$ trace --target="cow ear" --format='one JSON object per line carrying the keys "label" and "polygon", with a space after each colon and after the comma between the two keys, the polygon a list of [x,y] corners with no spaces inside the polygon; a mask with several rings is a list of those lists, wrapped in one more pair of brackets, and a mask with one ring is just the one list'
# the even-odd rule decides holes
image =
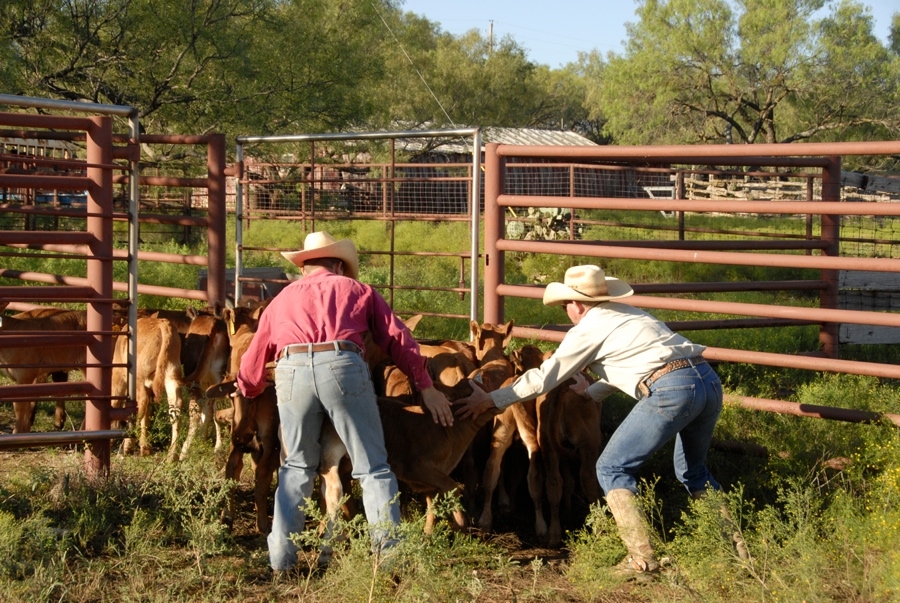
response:
{"label": "cow ear", "polygon": [[192,306],[189,306],[186,310],[186,314],[191,320],[196,319],[199,314],[197,310],[197,309]]}
{"label": "cow ear", "polygon": [[232,380],[230,381],[226,381],[212,386],[206,390],[206,396],[209,398],[224,398],[228,397],[237,390],[236,381]]}
{"label": "cow ear", "polygon": [[503,328],[501,332],[505,333],[504,334],[503,346],[504,350],[509,344],[512,339],[512,335],[513,331],[514,321],[510,320]]}
{"label": "cow ear", "polygon": [[423,314],[417,314],[412,316],[403,322],[411,332],[414,331],[419,322],[423,318]]}

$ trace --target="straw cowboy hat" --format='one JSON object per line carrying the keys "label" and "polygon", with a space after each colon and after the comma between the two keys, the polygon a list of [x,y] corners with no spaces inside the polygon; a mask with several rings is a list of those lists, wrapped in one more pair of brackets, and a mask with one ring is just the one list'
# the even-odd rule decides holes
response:
{"label": "straw cowboy hat", "polygon": [[283,256],[296,265],[302,267],[306,261],[321,258],[336,258],[342,260],[344,267],[344,275],[356,279],[358,278],[359,264],[357,250],[353,242],[348,239],[337,240],[326,231],[311,232],[306,236],[302,250],[293,252],[282,252]]}
{"label": "straw cowboy hat", "polygon": [[544,289],[543,303],[548,306],[555,306],[560,305],[568,301],[599,302],[623,298],[633,294],[633,288],[626,283],[615,278],[607,277],[602,269],[594,265],[583,265],[569,268],[565,274],[564,283],[552,282]]}

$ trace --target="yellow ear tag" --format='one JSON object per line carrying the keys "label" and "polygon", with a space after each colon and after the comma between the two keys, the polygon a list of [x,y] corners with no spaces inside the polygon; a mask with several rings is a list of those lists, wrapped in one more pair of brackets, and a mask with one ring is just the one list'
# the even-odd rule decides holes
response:
{"label": "yellow ear tag", "polygon": [[228,331],[230,336],[233,336],[235,333],[234,321],[233,318],[228,320]]}

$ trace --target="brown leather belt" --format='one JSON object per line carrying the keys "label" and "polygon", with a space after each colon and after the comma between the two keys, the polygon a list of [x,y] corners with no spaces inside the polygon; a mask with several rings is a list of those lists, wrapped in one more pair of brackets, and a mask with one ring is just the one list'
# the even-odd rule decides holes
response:
{"label": "brown leather belt", "polygon": [[305,354],[318,352],[337,351],[347,351],[362,354],[362,349],[356,344],[350,341],[340,340],[336,341],[311,344],[303,343],[285,346],[280,352],[278,358],[279,360],[288,355],[303,353]]}
{"label": "brown leather belt", "polygon": [[701,355],[689,358],[684,358],[671,361],[659,369],[654,372],[639,384],[639,389],[645,398],[650,394],[649,387],[657,380],[663,376],[673,371],[688,367],[708,363]]}

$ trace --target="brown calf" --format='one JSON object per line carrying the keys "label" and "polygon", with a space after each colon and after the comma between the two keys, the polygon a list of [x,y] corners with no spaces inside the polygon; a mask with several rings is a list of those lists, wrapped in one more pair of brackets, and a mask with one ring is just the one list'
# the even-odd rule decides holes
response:
{"label": "brown calf", "polygon": [[[206,390],[206,397],[210,399],[229,397],[232,406],[216,413],[216,422],[229,426],[229,451],[225,467],[225,478],[239,482],[243,468],[244,454],[250,454],[254,472],[254,496],[257,518],[257,530],[262,534],[267,534],[270,527],[268,511],[268,498],[275,471],[280,465],[279,415],[274,387],[270,386],[258,397],[251,399],[245,398],[236,392],[235,380],[239,370],[241,359],[248,348],[255,334],[259,318],[265,306],[243,307],[225,310],[224,317],[227,324],[230,344],[229,370],[223,382]],[[235,489],[231,490],[228,506],[222,511],[222,522],[232,526],[236,511]]]}
{"label": "brown calf", "polygon": [[[271,524],[268,511],[269,494],[275,473],[281,464],[279,429],[280,424],[274,386],[267,387],[262,394],[252,399],[244,398],[237,390],[233,378],[206,390],[208,398],[230,397],[232,408],[217,412],[217,422],[231,421],[230,448],[225,468],[225,478],[236,482],[240,480],[244,463],[243,454],[250,454],[254,473],[254,500],[256,511],[256,526],[259,534],[268,534]],[[235,488],[230,493],[228,505],[223,511],[221,518],[226,525],[232,526],[236,513]]]}
{"label": "brown calf", "polygon": [[[18,384],[31,384],[40,382],[51,375],[55,381],[66,381],[68,371],[79,370],[83,372],[86,361],[86,346],[81,345],[29,347],[18,347],[0,348],[0,371]],[[6,332],[21,331],[63,331],[86,330],[86,312],[57,309],[42,309],[25,312],[14,316],[3,316],[0,325],[0,331]],[[14,433],[23,433],[30,432],[36,407],[36,402],[13,402],[16,421]],[[65,417],[64,402],[57,402],[54,426],[58,429],[63,428]],[[7,306],[8,302],[0,304],[0,311]]]}
{"label": "brown calf", "polygon": [[231,349],[230,338],[227,324],[220,309],[216,308],[209,312],[193,313],[183,338],[181,358],[184,374],[184,382],[189,388],[189,430],[181,449],[180,460],[185,458],[196,434],[202,430],[203,435],[209,435],[209,429],[214,430],[215,445],[213,450],[218,451],[224,448],[224,443],[214,418],[215,400],[205,396],[206,390],[222,381],[228,368]]}
{"label": "brown calf", "polygon": [[[544,492],[542,452],[538,436],[539,429],[537,403],[534,399],[509,406],[494,419],[489,456],[485,466],[483,481],[484,500],[481,514],[478,521],[479,528],[488,532],[493,526],[493,496],[500,482],[501,465],[506,452],[512,445],[517,435],[525,447],[528,455],[527,484],[534,508],[536,536],[544,541],[547,537],[548,530],[543,511]],[[516,375],[520,375],[526,370],[540,365],[543,353],[534,346],[527,345],[512,355],[515,375],[509,377],[503,385],[511,383]],[[503,488],[500,498],[500,508],[506,508],[510,506],[508,493]]]}
{"label": "brown calf", "polygon": [[[63,308],[51,307],[41,307],[18,313],[12,316],[16,318],[28,319],[26,318],[41,318],[65,313],[72,311]],[[61,400],[56,401],[54,417],[54,429],[61,430],[64,426],[66,417],[65,402]],[[68,382],[68,370],[53,371],[50,376],[52,382],[59,383]],[[34,423],[37,406],[33,404],[30,420],[32,426]],[[86,323],[86,312],[79,312],[83,315],[81,322]]]}
{"label": "brown calf", "polygon": [[[181,341],[174,326],[169,320],[155,317],[142,317],[137,320],[136,338],[137,342],[136,367],[136,384],[137,412],[136,419],[140,424],[139,450],[142,457],[152,453],[147,438],[150,420],[150,404],[160,398],[165,391],[172,425],[172,438],[167,460],[174,460],[177,454],[178,430],[178,416],[183,409],[181,367]],[[112,392],[114,396],[125,396],[127,392],[127,368],[114,366],[112,374]],[[113,363],[122,365],[127,362],[128,340],[124,337],[119,337],[116,342]],[[127,438],[123,443],[123,451],[128,454],[133,447],[133,439]]]}
{"label": "brown calf", "polygon": [[[536,536],[550,547],[559,547],[562,542],[560,511],[564,499],[563,474],[571,464],[577,464],[582,492],[587,503],[599,500],[600,494],[594,467],[602,445],[602,436],[600,432],[600,404],[593,402],[574,392],[569,387],[574,381],[568,380],[549,392],[533,400],[512,405],[495,418],[491,454],[485,470],[485,505],[479,523],[480,529],[490,529],[492,520],[491,497],[492,489],[497,487],[502,457],[517,435],[528,451],[528,488],[534,507]],[[550,355],[533,346],[527,345],[510,355],[518,375],[537,366]],[[549,524],[543,510],[546,502],[549,512]],[[503,492],[501,507],[509,504]]]}
{"label": "brown calf", "polygon": [[537,399],[539,431],[538,436],[544,464],[544,484],[550,515],[549,527],[547,537],[548,547],[559,547],[562,543],[562,532],[560,518],[560,510],[563,503],[570,504],[564,498],[563,472],[572,464],[577,466],[581,491],[587,505],[599,500],[601,495],[595,467],[602,448],[602,435],[600,429],[601,402],[594,402],[571,390],[569,386],[575,382],[571,378]]}
{"label": "brown calf", "polygon": [[214,400],[205,397],[205,390],[222,381],[228,367],[230,348],[228,329],[223,310],[218,305],[200,310],[190,307],[185,310],[138,309],[139,317],[149,316],[168,319],[176,329],[181,340],[181,350],[180,359],[184,376],[183,382],[189,389],[189,428],[179,456],[180,461],[185,458],[197,434],[210,435],[210,429],[215,431],[215,450],[219,451],[225,446],[214,420]]}
{"label": "brown calf", "polygon": [[[420,394],[411,396],[391,397],[379,396],[378,403],[388,457],[388,463],[401,485],[411,491],[425,496],[427,505],[425,531],[431,533],[435,519],[433,505],[437,496],[460,495],[458,483],[451,476],[479,429],[490,421],[495,413],[486,412],[473,419],[462,420],[457,418],[452,426],[446,427],[434,422],[429,412],[423,408]],[[324,455],[320,464],[320,474],[329,476],[325,483],[327,516],[333,519],[338,511],[336,504],[343,496],[342,482],[335,477],[350,468],[346,463],[346,451],[333,428],[323,429],[321,439],[323,451],[327,448],[330,452],[329,456]],[[436,381],[436,385],[451,402],[471,394],[472,390],[468,381],[464,380],[452,387],[446,387]],[[468,525],[461,510],[453,513],[453,527],[463,529]]]}
{"label": "brown calf", "polygon": [[[460,486],[451,476],[479,430],[490,421],[495,413],[486,412],[473,419],[455,419],[452,426],[446,427],[434,422],[430,414],[420,403],[411,405],[404,399],[381,397],[378,401],[388,455],[388,463],[400,483],[412,491],[425,496],[427,505],[425,532],[431,533],[435,520],[433,506],[436,497],[451,495],[460,496]],[[441,388],[451,402],[471,394],[472,390],[468,381],[464,380],[451,388]],[[463,529],[468,525],[462,511],[454,511],[453,516],[453,527]]]}

